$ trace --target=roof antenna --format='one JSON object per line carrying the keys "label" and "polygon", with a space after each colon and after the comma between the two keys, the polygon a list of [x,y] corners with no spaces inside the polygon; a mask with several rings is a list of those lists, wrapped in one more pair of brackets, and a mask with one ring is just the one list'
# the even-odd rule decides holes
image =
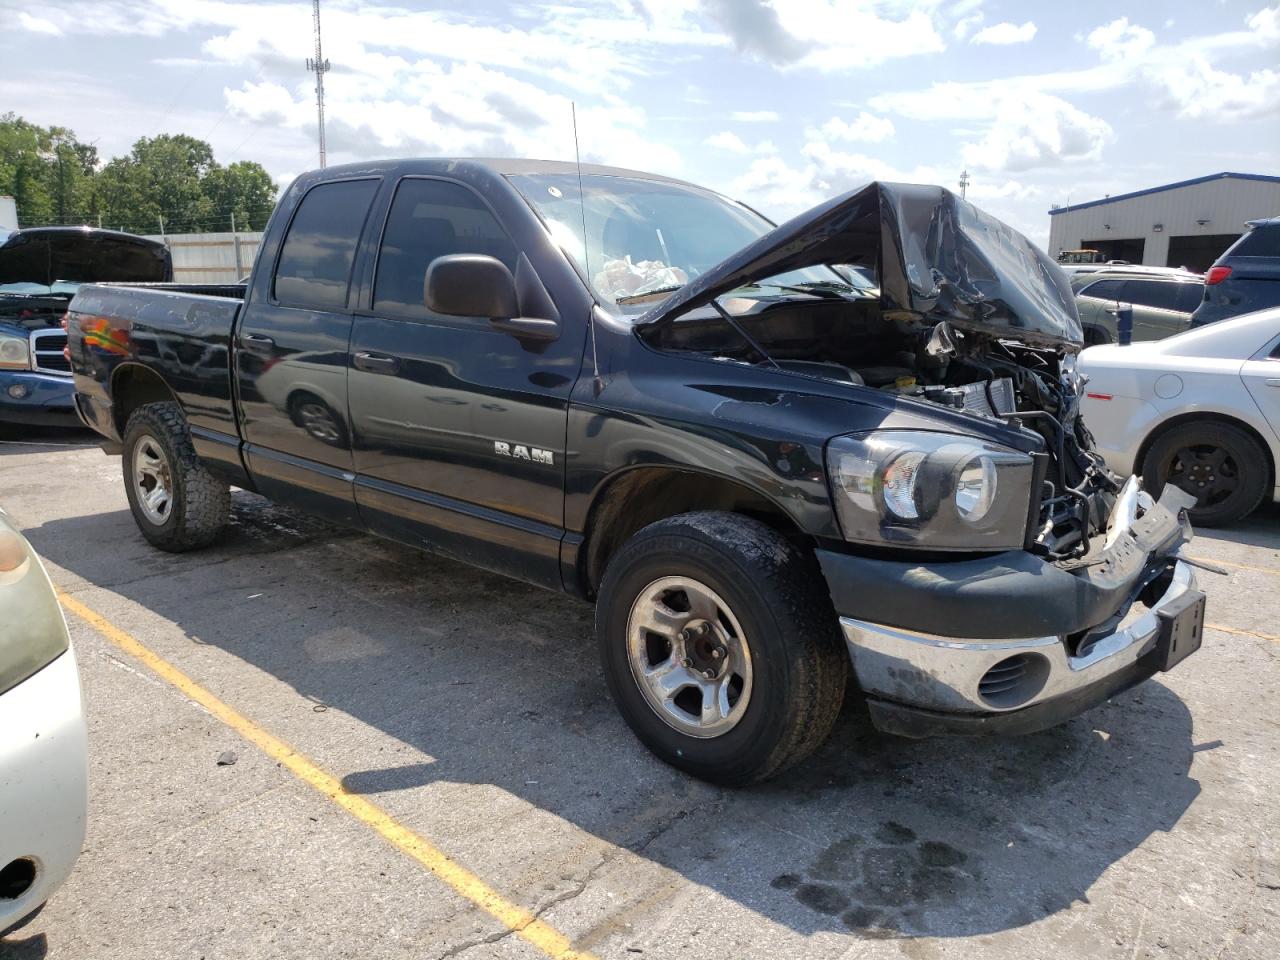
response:
{"label": "roof antenna", "polygon": [[[589,290],[592,283],[589,262],[589,249],[582,173],[576,117],[576,103],[571,100],[571,113],[573,125],[576,170],[577,174],[583,245],[583,263]],[[589,311],[588,320],[591,342],[594,384],[594,394],[598,397],[604,386],[600,377],[596,339],[595,309],[594,299]]]}

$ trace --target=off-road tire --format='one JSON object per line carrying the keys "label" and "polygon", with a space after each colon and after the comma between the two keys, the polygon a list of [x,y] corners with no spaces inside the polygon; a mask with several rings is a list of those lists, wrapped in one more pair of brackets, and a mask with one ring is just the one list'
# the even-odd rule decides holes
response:
{"label": "off-road tire", "polygon": [[[128,421],[124,437],[122,461],[126,491],[133,517],[144,537],[154,546],[170,552],[184,552],[208,546],[227,524],[230,510],[230,491],[227,483],[213,476],[200,462],[194,449],[185,416],[180,406],[174,402],[156,402],[144,405],[133,412]],[[168,461],[172,480],[171,507],[165,522],[157,524],[148,517],[139,503],[133,472],[134,454],[137,444],[149,435],[162,449]]]}
{"label": "off-road tire", "polygon": [[[837,628],[837,619],[816,560],[760,521],[731,513],[695,511],[656,522],[636,533],[608,563],[598,597],[595,629],[606,680],[619,711],[638,738],[662,760],[701,779],[724,785],[741,785],[768,779],[807,756],[827,738],[840,711],[847,679],[847,656]],[[754,688],[740,721],[731,729],[708,740],[674,730],[649,704],[632,673],[627,654],[628,619],[635,600],[652,582],[674,576],[693,578],[711,588],[729,606],[742,627],[751,652]]]}
{"label": "off-road tire", "polygon": [[1177,425],[1160,434],[1146,452],[1141,467],[1145,488],[1158,498],[1166,482],[1171,464],[1180,449],[1199,446],[1226,449],[1237,470],[1236,487],[1223,501],[1207,506],[1195,506],[1187,513],[1193,525],[1204,527],[1224,526],[1240,520],[1255,510],[1262,502],[1268,491],[1270,472],[1266,454],[1258,442],[1243,429],[1221,421],[1205,420]]}

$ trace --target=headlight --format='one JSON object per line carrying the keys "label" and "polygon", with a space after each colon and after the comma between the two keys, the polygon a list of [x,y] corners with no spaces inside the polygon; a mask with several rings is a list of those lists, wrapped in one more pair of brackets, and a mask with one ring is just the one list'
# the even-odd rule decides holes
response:
{"label": "headlight", "polygon": [[27,338],[5,333],[0,333],[0,369],[30,369],[30,355],[29,342]]}
{"label": "headlight", "polygon": [[1023,546],[1032,493],[1033,459],[1027,454],[993,443],[963,436],[919,431],[884,431],[834,439],[828,446],[827,458],[839,519],[845,538],[852,542],[942,550],[981,550],[1014,549]]}
{"label": "headlight", "polygon": [[5,624],[0,630],[0,695],[42,669],[68,649],[66,628],[56,596],[47,576],[25,540],[8,526],[0,514],[0,623]]}

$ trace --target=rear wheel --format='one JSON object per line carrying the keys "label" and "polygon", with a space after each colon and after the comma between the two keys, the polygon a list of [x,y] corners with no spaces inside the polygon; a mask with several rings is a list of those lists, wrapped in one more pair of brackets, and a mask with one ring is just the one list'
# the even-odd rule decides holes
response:
{"label": "rear wheel", "polygon": [[216,538],[228,520],[230,505],[229,485],[211,475],[198,459],[181,407],[172,401],[145,404],[130,416],[124,438],[122,463],[127,496],[135,521],[146,539],[157,547],[174,553],[205,547]]}
{"label": "rear wheel", "polygon": [[1179,425],[1160,435],[1152,444],[1142,464],[1144,484],[1156,497],[1168,482],[1197,497],[1197,504],[1188,513],[1193,524],[1210,527],[1228,524],[1243,518],[1257,508],[1264,498],[1269,480],[1268,464],[1264,451],[1255,439],[1239,427],[1216,421],[1202,421]]}
{"label": "rear wheel", "polygon": [[730,513],[689,513],[652,524],[631,538],[607,567],[597,606],[597,638],[608,685],[621,713],[641,741],[661,759],[700,778],[723,784],[744,784],[768,778],[806,756],[827,737],[841,706],[847,673],[846,658],[820,572],[812,560],[763,523]]}

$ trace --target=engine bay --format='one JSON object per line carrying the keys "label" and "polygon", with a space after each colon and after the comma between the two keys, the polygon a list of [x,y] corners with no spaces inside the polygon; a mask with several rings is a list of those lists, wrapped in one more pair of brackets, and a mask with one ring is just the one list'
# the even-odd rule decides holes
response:
{"label": "engine bay", "polygon": [[1079,413],[1079,382],[1073,368],[1074,349],[1062,346],[1032,345],[955,327],[949,323],[920,324],[918,319],[901,320],[884,317],[876,300],[727,297],[641,335],[655,347],[888,393],[910,401],[938,404],[1029,431],[1040,437],[1044,466],[1038,526],[1028,538],[1027,549],[1052,561],[1077,564],[1090,550],[1090,542],[1104,529],[1121,482],[1107,470]]}

